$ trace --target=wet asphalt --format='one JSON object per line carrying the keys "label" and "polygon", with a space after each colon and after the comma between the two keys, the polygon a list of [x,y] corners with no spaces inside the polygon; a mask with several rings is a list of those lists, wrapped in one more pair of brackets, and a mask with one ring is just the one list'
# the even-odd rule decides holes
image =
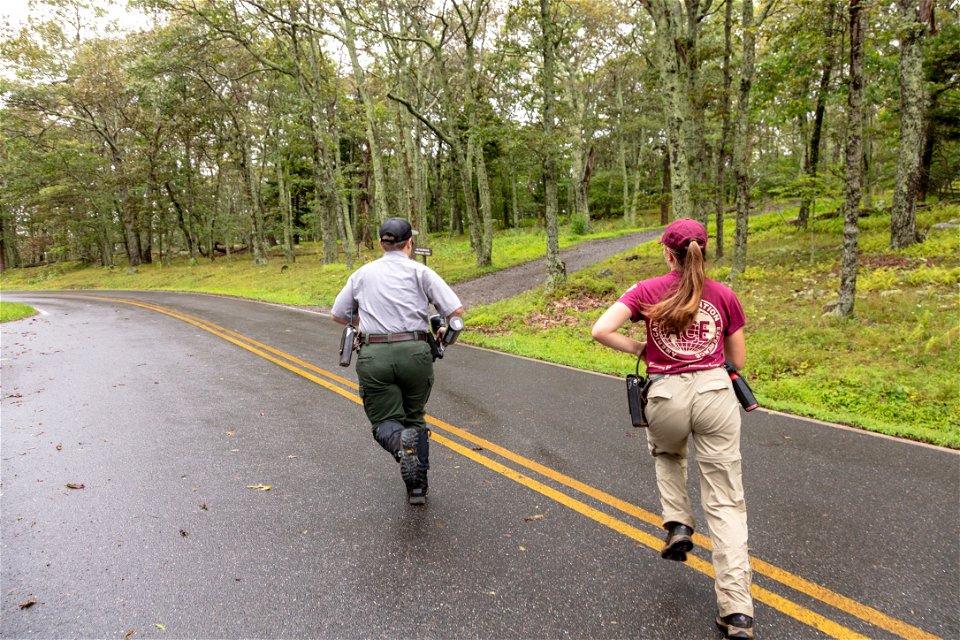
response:
{"label": "wet asphalt", "polygon": [[[356,372],[336,366],[339,327],[315,313],[213,296],[154,292],[4,292],[4,299],[31,303],[45,315],[2,325],[0,438],[0,637],[16,638],[715,638],[713,580],[687,565],[665,561],[643,541],[659,537],[657,492],[644,434],[629,426],[621,380],[457,345],[436,366],[437,379],[427,413],[455,429],[435,427],[435,433],[461,450],[433,442],[428,506],[408,506],[397,466],[374,442],[360,406],[340,394],[208,331],[152,310],[94,296],[148,301],[222,326],[321,369],[354,381]],[[956,453],[760,410],[744,416],[742,450],[756,584],[765,594],[756,609],[758,638],[820,638],[855,633],[869,638],[960,637],[960,457]],[[634,511],[614,508],[605,495],[630,503]],[[696,472],[691,464],[691,488],[697,501]]]}

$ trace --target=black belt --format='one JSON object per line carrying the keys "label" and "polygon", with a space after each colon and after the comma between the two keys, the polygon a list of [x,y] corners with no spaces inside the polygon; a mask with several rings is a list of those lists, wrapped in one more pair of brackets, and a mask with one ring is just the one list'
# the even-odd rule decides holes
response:
{"label": "black belt", "polygon": [[362,344],[372,344],[389,343],[409,341],[426,341],[429,335],[427,332],[415,331],[407,332],[380,334],[364,334],[361,339]]}

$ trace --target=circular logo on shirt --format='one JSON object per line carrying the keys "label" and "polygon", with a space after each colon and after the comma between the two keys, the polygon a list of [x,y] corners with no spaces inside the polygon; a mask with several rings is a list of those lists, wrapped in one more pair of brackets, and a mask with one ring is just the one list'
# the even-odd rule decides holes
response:
{"label": "circular logo on shirt", "polygon": [[711,354],[716,350],[719,340],[720,313],[717,308],[706,300],[701,300],[699,311],[694,320],[688,328],[678,334],[664,332],[659,322],[651,324],[651,335],[655,344],[666,355],[676,360],[687,361],[694,361],[699,360]]}

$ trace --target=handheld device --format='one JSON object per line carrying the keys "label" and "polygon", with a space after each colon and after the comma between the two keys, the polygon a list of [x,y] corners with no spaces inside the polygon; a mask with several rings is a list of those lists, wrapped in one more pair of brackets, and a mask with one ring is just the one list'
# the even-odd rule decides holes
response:
{"label": "handheld device", "polygon": [[[441,315],[437,314],[429,317],[431,332],[429,341],[431,348],[434,360],[443,358],[444,349],[456,342],[465,325],[463,319],[459,316],[454,315],[450,317],[449,322],[445,322]],[[441,335],[440,329],[445,329]]]}
{"label": "handheld device", "polygon": [[356,346],[357,330],[352,324],[348,324],[344,329],[341,338],[339,350],[339,362],[340,366],[345,367],[351,366],[352,354]]}
{"label": "handheld device", "polygon": [[750,412],[757,408],[759,404],[746,380],[729,361],[725,361],[724,366],[730,377],[736,397],[745,411]]}
{"label": "handheld device", "polygon": [[639,374],[640,357],[638,358],[635,373],[626,376],[626,383],[628,402],[628,407],[632,426],[638,428],[649,427],[645,414],[646,395],[649,384],[649,379]]}

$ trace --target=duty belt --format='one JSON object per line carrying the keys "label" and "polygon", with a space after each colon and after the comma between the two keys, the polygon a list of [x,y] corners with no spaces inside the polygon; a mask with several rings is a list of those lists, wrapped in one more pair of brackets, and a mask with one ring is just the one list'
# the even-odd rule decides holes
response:
{"label": "duty belt", "polygon": [[427,332],[415,331],[407,332],[379,334],[364,334],[361,339],[361,344],[372,344],[389,343],[409,341],[426,341],[429,335]]}

